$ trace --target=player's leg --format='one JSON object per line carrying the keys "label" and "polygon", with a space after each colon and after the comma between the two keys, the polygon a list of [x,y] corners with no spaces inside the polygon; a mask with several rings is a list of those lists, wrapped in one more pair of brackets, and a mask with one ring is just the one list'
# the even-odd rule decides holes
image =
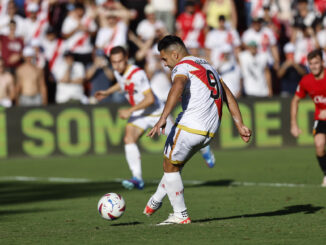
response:
{"label": "player's leg", "polygon": [[315,133],[314,139],[316,154],[319,164],[320,167],[324,175],[324,177],[322,182],[322,186],[325,187],[326,187],[326,156],[325,151],[326,135],[323,133],[317,133],[316,135]]}
{"label": "player's leg", "polygon": [[206,164],[209,168],[213,168],[215,165],[215,157],[213,152],[211,151],[210,146],[211,145],[207,145],[207,146],[202,148],[201,150],[200,148],[200,152],[206,163]]}
{"label": "player's leg", "polygon": [[[143,213],[148,216],[150,216],[154,213],[162,206],[162,202],[167,193],[166,194],[165,183],[164,175],[163,175],[158,186],[156,191],[151,197],[147,203]],[[171,115],[169,115],[165,129],[164,135],[169,135],[172,130],[174,123],[173,119]],[[156,124],[156,120],[153,125],[150,126],[154,126]],[[175,127],[173,130],[175,131]]]}
{"label": "player's leg", "polygon": [[132,174],[132,178],[129,180],[124,180],[122,183],[123,186],[128,189],[132,189],[135,187],[139,189],[143,189],[144,185],[143,179],[142,178],[141,161],[141,157],[139,149],[136,143],[142,134],[143,134],[144,130],[136,125],[129,123],[126,127],[124,141],[125,147],[125,154],[128,165],[130,170]]}
{"label": "player's leg", "polygon": [[170,159],[165,158],[163,163],[164,173],[165,187],[168,197],[173,208],[173,214],[170,214],[169,218],[158,225],[179,224],[186,224],[191,223],[190,217],[188,215],[187,209],[184,198],[184,188],[181,176],[181,169],[182,165],[175,164],[171,163]]}
{"label": "player's leg", "polygon": [[210,138],[202,135],[193,134],[180,129],[174,126],[171,131],[168,137],[165,145],[164,154],[165,156],[163,164],[164,170],[164,183],[165,189],[171,204],[173,208],[173,213],[168,217],[169,218],[158,225],[177,224],[183,224],[192,223],[188,215],[187,210],[185,203],[184,196],[184,188],[181,176],[181,169],[188,160],[201,148],[209,143]]}

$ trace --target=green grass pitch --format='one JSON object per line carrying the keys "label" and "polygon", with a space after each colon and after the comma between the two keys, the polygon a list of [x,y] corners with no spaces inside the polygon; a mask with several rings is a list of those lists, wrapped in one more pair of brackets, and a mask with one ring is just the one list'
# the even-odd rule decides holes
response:
{"label": "green grass pitch", "polygon": [[[0,244],[168,244],[280,244],[311,245],[326,244],[326,188],[320,188],[322,176],[315,158],[313,148],[289,148],[283,149],[215,151],[217,163],[213,169],[208,169],[198,153],[185,167],[182,174],[185,184],[185,198],[189,213],[193,223],[189,225],[175,225],[160,227],[154,225],[167,218],[172,209],[166,197],[163,206],[156,214],[149,218],[142,214],[146,202],[156,188],[156,183],[162,175],[162,154],[143,154],[143,175],[146,182],[145,190],[123,190],[117,179],[131,177],[123,154],[113,154],[105,156],[90,156],[74,158],[55,157],[43,159],[13,159],[0,161]],[[127,206],[125,214],[116,221],[107,221],[98,216],[97,203],[100,197],[107,192],[117,192],[123,196]],[[35,177],[34,179],[18,179],[14,176]],[[49,179],[55,176],[62,179]]]}

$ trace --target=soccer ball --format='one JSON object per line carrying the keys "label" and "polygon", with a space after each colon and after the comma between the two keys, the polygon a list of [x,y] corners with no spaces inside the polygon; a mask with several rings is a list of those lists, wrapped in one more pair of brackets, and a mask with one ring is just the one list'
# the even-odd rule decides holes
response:
{"label": "soccer ball", "polygon": [[108,193],[101,197],[101,198],[98,203],[98,210],[101,217],[107,220],[113,220],[117,219],[122,216],[124,212],[126,207],[125,202],[121,195],[120,195],[116,193]]}

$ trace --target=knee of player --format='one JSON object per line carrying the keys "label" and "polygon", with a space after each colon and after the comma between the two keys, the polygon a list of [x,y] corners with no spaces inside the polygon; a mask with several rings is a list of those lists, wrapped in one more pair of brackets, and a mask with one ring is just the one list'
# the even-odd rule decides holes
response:
{"label": "knee of player", "polygon": [[137,140],[133,139],[133,137],[126,135],[123,140],[124,140],[124,144],[129,144],[136,143],[136,141]]}

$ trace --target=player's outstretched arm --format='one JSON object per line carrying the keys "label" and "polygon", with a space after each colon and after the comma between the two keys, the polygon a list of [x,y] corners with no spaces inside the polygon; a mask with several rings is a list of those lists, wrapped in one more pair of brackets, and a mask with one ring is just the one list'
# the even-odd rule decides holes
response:
{"label": "player's outstretched arm", "polygon": [[224,99],[227,104],[228,108],[236,126],[241,137],[244,142],[249,142],[251,135],[251,131],[248,127],[243,124],[243,121],[241,113],[238,105],[236,100],[231,92],[227,86],[227,84],[226,86],[222,80],[221,82],[223,87],[224,93]]}
{"label": "player's outstretched arm", "polygon": [[96,92],[95,95],[94,95],[97,100],[100,101],[111,94],[113,94],[115,92],[120,91],[120,89],[121,89],[119,84],[117,83],[115,84],[106,90],[101,90]]}
{"label": "player's outstretched arm", "polygon": [[291,133],[294,137],[298,137],[301,133],[302,132],[300,128],[298,127],[297,120],[297,113],[300,100],[300,97],[296,95],[295,94],[291,102],[291,112],[290,110],[291,116]]}
{"label": "player's outstretched arm", "polygon": [[187,77],[185,76],[176,76],[174,79],[172,86],[168,95],[168,97],[163,111],[161,116],[159,120],[149,133],[148,132],[147,136],[154,137],[156,133],[157,134],[160,135],[161,131],[160,130],[162,127],[162,132],[164,135],[165,129],[166,121],[169,115],[178,102],[183,92],[184,88],[188,81]]}
{"label": "player's outstretched arm", "polygon": [[153,93],[151,89],[149,89],[144,92],[143,91],[144,98],[141,102],[129,108],[125,109],[121,109],[119,110],[119,114],[120,118],[124,119],[128,119],[131,116],[132,112],[139,110],[144,109],[150,106],[155,103],[155,98]]}

